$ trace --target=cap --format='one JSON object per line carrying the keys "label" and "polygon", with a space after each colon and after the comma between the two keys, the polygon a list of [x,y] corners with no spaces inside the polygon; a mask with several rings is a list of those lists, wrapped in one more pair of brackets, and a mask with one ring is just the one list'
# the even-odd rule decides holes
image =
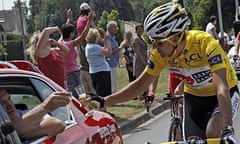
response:
{"label": "cap", "polygon": [[89,3],[85,3],[85,2],[80,5],[80,10],[89,10],[90,8],[91,7],[87,4]]}

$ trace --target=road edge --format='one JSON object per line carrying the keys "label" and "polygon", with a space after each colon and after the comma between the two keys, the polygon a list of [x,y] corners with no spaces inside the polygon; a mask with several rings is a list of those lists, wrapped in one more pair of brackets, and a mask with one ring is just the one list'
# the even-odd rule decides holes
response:
{"label": "road edge", "polygon": [[[128,120],[121,123],[119,125],[122,135],[128,134],[130,132],[135,128],[140,125],[144,123],[148,120],[152,118],[150,114],[147,112],[145,111],[141,113]],[[170,107],[169,102],[165,101],[166,102],[163,102],[156,106],[152,108],[151,109],[153,115],[155,115],[159,114],[167,109],[171,108]]]}

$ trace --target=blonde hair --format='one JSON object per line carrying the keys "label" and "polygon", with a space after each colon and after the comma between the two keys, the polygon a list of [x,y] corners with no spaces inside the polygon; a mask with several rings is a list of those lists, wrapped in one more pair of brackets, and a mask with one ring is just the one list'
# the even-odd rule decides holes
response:
{"label": "blonde hair", "polygon": [[94,28],[90,28],[86,37],[87,38],[85,38],[87,43],[97,43],[100,38],[100,34],[98,30],[99,29]]}
{"label": "blonde hair", "polygon": [[36,31],[30,39],[30,47],[25,51],[28,53],[34,64],[37,64],[35,51],[36,51],[37,44],[39,39],[40,33],[40,31],[37,32]]}
{"label": "blonde hair", "polygon": [[127,31],[124,36],[125,39],[127,39],[128,35],[131,35],[131,38],[133,38],[133,33],[131,31]]}

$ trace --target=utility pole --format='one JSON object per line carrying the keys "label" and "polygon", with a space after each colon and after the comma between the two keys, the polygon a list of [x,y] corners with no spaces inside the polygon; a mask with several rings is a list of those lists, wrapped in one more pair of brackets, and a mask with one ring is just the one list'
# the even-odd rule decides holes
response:
{"label": "utility pole", "polygon": [[220,42],[223,47],[224,43],[224,32],[223,28],[222,15],[221,4],[221,0],[217,0],[217,4],[218,14],[218,18],[220,31],[221,37],[220,38]]}
{"label": "utility pole", "polygon": [[22,42],[23,52],[24,60],[27,60],[27,57],[25,51],[26,50],[25,45],[25,38],[24,40],[25,36],[24,29],[23,20],[23,16],[21,4],[20,0],[18,0],[18,4],[19,14],[21,27],[22,37],[21,35]]}
{"label": "utility pole", "polygon": [[4,0],[2,0],[2,9],[5,10],[4,4]]}
{"label": "utility pole", "polygon": [[238,0],[235,0],[235,10],[236,8],[235,13],[235,19],[236,21],[240,19],[238,19],[239,11],[239,4]]}

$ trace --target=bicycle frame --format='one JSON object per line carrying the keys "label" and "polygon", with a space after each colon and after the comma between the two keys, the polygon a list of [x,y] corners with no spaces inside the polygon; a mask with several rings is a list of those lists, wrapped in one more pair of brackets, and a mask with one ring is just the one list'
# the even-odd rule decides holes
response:
{"label": "bicycle frame", "polygon": [[170,100],[171,102],[171,122],[169,130],[168,139],[168,141],[182,140],[183,139],[182,132],[182,118],[180,114],[179,105],[179,99],[182,99],[183,97],[182,95],[178,96],[173,96],[169,94],[167,94],[167,97],[164,97],[163,100]]}

